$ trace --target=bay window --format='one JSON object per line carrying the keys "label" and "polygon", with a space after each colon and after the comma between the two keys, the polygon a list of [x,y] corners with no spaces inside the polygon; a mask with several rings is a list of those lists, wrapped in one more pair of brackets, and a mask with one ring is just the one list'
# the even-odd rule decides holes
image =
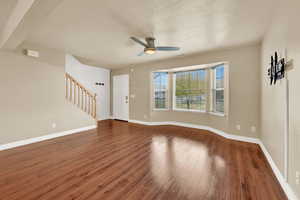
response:
{"label": "bay window", "polygon": [[212,91],[212,112],[219,113],[224,113],[224,65],[220,65],[213,68],[212,67],[213,72],[213,76]]}
{"label": "bay window", "polygon": [[[153,100],[152,103],[155,110],[166,110],[170,108],[175,111],[205,112],[223,116],[225,116],[228,109],[226,105],[228,105],[228,87],[227,67],[227,63],[216,63],[197,66],[183,67],[163,70],[152,73]],[[174,84],[169,85],[169,77]],[[172,91],[171,96],[169,96],[169,91]]]}
{"label": "bay window", "polygon": [[153,93],[154,99],[154,109],[168,109],[168,72],[154,72],[153,75],[153,85],[154,89]]}

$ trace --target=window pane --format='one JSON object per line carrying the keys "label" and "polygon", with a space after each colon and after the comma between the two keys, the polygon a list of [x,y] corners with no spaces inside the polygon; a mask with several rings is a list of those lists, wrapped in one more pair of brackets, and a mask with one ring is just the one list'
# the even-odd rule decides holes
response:
{"label": "window pane", "polygon": [[216,78],[216,88],[224,88],[224,66],[222,65],[215,68],[216,74],[215,72]]}
{"label": "window pane", "polygon": [[206,71],[204,70],[194,70],[196,71],[177,72],[176,75],[176,83],[175,81],[176,87],[175,97],[176,103],[175,108],[180,109],[204,110],[206,110],[206,95],[205,91],[206,85]]}
{"label": "window pane", "polygon": [[218,112],[223,113],[224,111],[224,90],[216,90],[215,95],[215,111]]}
{"label": "window pane", "polygon": [[154,73],[153,74],[154,84],[154,88],[157,89],[167,89],[168,81],[168,75],[167,77],[168,73],[166,72],[156,72]]}
{"label": "window pane", "polygon": [[156,91],[155,94],[155,108],[164,108],[168,107],[166,105],[166,92],[164,91]]}
{"label": "window pane", "polygon": [[154,104],[155,108],[160,109],[168,108],[167,107],[167,96],[168,78],[168,73],[166,72],[157,72],[153,73],[154,92]]}

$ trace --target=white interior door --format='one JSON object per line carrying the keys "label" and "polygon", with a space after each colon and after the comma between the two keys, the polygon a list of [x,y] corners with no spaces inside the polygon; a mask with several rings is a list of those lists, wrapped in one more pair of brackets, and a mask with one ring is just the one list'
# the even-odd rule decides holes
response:
{"label": "white interior door", "polygon": [[114,119],[116,119],[128,121],[129,119],[129,75],[125,74],[127,75],[121,75],[113,76],[113,115]]}

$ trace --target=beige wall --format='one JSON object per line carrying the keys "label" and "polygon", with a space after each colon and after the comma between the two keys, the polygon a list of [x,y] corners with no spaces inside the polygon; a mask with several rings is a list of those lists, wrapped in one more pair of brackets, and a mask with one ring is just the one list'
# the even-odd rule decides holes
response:
{"label": "beige wall", "polygon": [[[93,125],[96,123],[90,117],[63,99],[65,95],[64,78],[64,55],[58,54],[51,51],[40,51],[41,59],[36,59],[27,57],[19,53],[7,52],[0,52],[0,89],[1,93],[0,104],[0,144],[4,144],[16,141],[58,132]],[[56,123],[57,127],[52,129],[52,123]]]}
{"label": "beige wall", "polygon": [[[180,57],[162,61],[144,64],[128,68],[112,71],[112,76],[119,74],[129,73],[130,77],[130,94],[136,97],[130,99],[130,119],[134,120],[149,121],[174,121],[190,123],[201,125],[205,125],[225,131],[228,133],[252,137],[258,137],[260,130],[260,81],[259,71],[260,67],[260,44],[255,45],[250,45],[246,47],[239,47],[229,50],[224,50],[185,57]],[[150,73],[155,70],[175,67],[190,66],[192,65],[214,63],[223,61],[229,62],[229,83],[230,87],[229,96],[230,100],[229,105],[229,115],[225,117],[216,116],[208,114],[174,111],[152,111],[150,107]],[[257,126],[257,133],[251,132],[251,126]],[[237,124],[241,125],[240,131],[235,128]]]}
{"label": "beige wall", "polygon": [[284,172],[284,140],[285,120],[284,116],[285,110],[285,103],[286,81],[281,81],[275,86],[269,86],[266,71],[269,65],[270,60],[270,55],[276,51],[282,52],[286,51],[288,59],[293,59],[293,65],[294,69],[288,72],[289,86],[289,101],[290,107],[289,112],[290,122],[289,126],[290,130],[289,155],[289,182],[300,197],[300,186],[295,184],[295,176],[296,170],[300,171],[300,161],[299,156],[300,152],[300,148],[299,144],[300,140],[300,61],[300,34],[299,19],[300,1],[296,0],[289,0],[287,1],[280,1],[278,12],[274,14],[273,22],[264,39],[262,51],[262,67],[261,71],[262,79],[262,93],[261,97],[262,109],[261,117],[262,121],[262,135],[261,137],[263,142],[282,173]]}

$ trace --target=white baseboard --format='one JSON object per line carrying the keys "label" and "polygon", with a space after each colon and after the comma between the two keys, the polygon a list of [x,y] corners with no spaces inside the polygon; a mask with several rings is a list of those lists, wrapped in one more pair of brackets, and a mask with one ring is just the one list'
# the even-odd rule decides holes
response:
{"label": "white baseboard", "polygon": [[0,145],[0,151],[9,149],[13,148],[30,144],[47,140],[59,137],[64,136],[81,132],[97,128],[96,124],[91,126],[89,126],[81,128],[70,130],[65,131],[51,134],[46,135],[38,137],[32,138],[27,139],[10,143],[2,145]]}
{"label": "white baseboard", "polygon": [[235,135],[226,133],[223,131],[207,126],[191,124],[192,123],[185,123],[172,121],[162,122],[147,122],[136,120],[129,120],[129,122],[134,123],[153,126],[154,125],[172,125],[185,127],[192,128],[200,129],[210,131],[223,137],[233,140],[241,141],[246,142],[254,143],[259,144],[259,140],[260,141],[258,138],[254,138],[242,136]]}
{"label": "white baseboard", "polygon": [[111,119],[113,119],[112,116],[110,116],[103,118],[100,117],[96,120],[101,121]]}
{"label": "white baseboard", "polygon": [[287,196],[289,200],[298,200],[297,196],[296,195],[282,174],[279,169],[276,165],[274,161],[264,145],[262,141],[260,141],[259,144],[271,167],[276,177],[284,191]]}
{"label": "white baseboard", "polygon": [[258,144],[261,148],[269,163],[276,177],[288,198],[290,200],[298,200],[297,196],[296,195],[293,191],[289,184],[286,181],[270,155],[261,140],[257,138],[253,138],[249,137],[235,135],[226,133],[223,131],[207,126],[197,125],[188,123],[176,122],[168,121],[170,122],[147,122],[136,120],[129,120],[129,122],[134,123],[152,126],[157,125],[172,125],[198,129],[207,130],[216,134],[224,137],[228,139],[246,142]]}

